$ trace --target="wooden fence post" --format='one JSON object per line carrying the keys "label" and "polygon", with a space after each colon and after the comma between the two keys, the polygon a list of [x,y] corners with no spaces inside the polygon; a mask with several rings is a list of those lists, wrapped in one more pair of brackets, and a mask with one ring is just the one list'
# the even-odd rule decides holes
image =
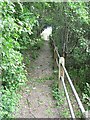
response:
{"label": "wooden fence post", "polygon": [[58,85],[59,89],[62,89],[62,82],[60,82],[60,77],[63,77],[64,80],[64,71],[62,65],[65,65],[65,61],[64,57],[60,57],[59,60],[59,72],[58,81]]}
{"label": "wooden fence post", "polygon": [[57,67],[56,61],[57,55],[54,47],[54,69],[58,68]]}

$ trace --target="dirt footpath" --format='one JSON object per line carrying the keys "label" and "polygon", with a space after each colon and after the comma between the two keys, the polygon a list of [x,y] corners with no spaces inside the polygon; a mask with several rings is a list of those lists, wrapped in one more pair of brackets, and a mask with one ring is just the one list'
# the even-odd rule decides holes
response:
{"label": "dirt footpath", "polygon": [[[53,99],[52,94],[52,87],[51,87],[53,83],[52,75],[53,71],[52,67],[53,63],[52,56],[50,49],[49,42],[47,41],[46,40],[43,46],[40,51],[38,58],[36,59],[28,69],[31,71],[28,73],[29,77],[29,81],[25,88],[23,89],[22,94],[22,98],[19,103],[18,105],[19,111],[18,109],[18,113],[15,113],[15,118],[60,118],[59,111],[56,106],[56,101]],[[31,66],[33,66],[33,69],[30,68],[32,68]]]}

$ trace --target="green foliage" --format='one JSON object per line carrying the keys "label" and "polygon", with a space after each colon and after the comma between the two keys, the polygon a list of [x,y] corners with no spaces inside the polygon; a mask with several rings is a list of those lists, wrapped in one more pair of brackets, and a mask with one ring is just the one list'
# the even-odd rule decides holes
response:
{"label": "green foliage", "polygon": [[[87,82],[84,89],[83,97],[83,101],[86,105],[87,103],[86,109],[89,110],[90,110],[90,86]],[[87,106],[88,106],[88,107],[87,108]]]}
{"label": "green foliage", "polygon": [[65,96],[64,95],[64,91],[60,91],[58,88],[58,85],[56,83],[54,86],[53,84],[52,91],[53,97],[57,100],[57,104],[56,102],[57,106],[61,106],[59,105],[64,104]]}
{"label": "green foliage", "polygon": [[37,38],[34,37],[35,35],[34,27],[38,24],[37,17],[24,5],[20,3],[13,3],[9,1],[3,1],[1,2],[0,3],[0,12],[2,16],[2,18],[0,22],[2,35],[0,34],[1,39],[0,43],[0,47],[2,56],[2,58],[0,61],[2,72],[2,85],[3,87],[1,88],[2,98],[1,106],[0,108],[2,112],[0,112],[0,116],[4,118],[9,118],[12,116],[12,112],[14,112],[17,99],[18,99],[18,95],[16,92],[20,87],[22,85],[27,81],[26,75],[25,66],[22,62],[23,62],[23,58],[21,52],[22,49],[27,49],[27,48],[35,50],[39,49],[42,45],[43,43],[41,39],[39,37]]}
{"label": "green foliage", "polygon": [[20,53],[16,51],[14,51],[13,49],[5,52],[3,50],[4,54],[4,56],[2,56],[2,66],[1,64],[2,69],[2,73],[3,79],[2,78],[3,84],[4,86],[9,88],[12,87],[15,89],[16,88],[22,83],[26,80],[25,74],[24,67],[22,64],[22,57]]}
{"label": "green foliage", "polygon": [[1,100],[0,107],[1,105],[0,109],[1,113],[0,111],[0,117],[4,119],[8,118],[12,118],[12,114],[15,110],[15,107],[18,101],[21,96],[18,94],[12,89],[8,90],[10,89],[3,90],[5,89],[1,88],[1,92],[2,92],[0,100]]}
{"label": "green foliage", "polygon": [[20,6],[17,4],[16,3],[15,12],[16,10],[15,15],[16,23],[19,25],[20,29],[20,34],[19,32],[20,35],[17,41],[20,43],[21,47],[21,49],[25,49],[33,47],[33,46],[38,44],[40,40],[40,39],[35,37],[36,33],[35,32],[37,31],[34,30],[37,25],[38,25],[38,22],[37,17],[39,16],[34,15],[34,13],[29,10],[25,5],[23,5],[23,9],[22,12],[20,8],[17,8]]}
{"label": "green foliage", "polygon": [[2,44],[1,48],[2,58],[1,64],[2,74],[2,83],[3,87],[1,89],[2,96],[1,103],[1,109],[0,116],[4,118],[12,117],[11,116],[12,112],[14,112],[17,99],[18,99],[18,95],[15,92],[17,89],[18,88],[25,83],[26,79],[26,73],[24,69],[24,64],[22,62],[23,58],[20,52],[19,53],[20,45],[17,40],[19,37],[20,36],[19,32],[19,26],[15,23],[15,19],[13,15],[13,14],[15,11],[14,7],[15,7],[13,3],[4,2],[0,2],[0,7],[2,7],[1,11],[0,11],[2,14],[2,32],[2,37],[1,35],[2,40]]}
{"label": "green foliage", "polygon": [[31,46],[32,50],[37,50],[41,48],[43,44],[43,39],[39,38],[35,39],[32,43],[31,41]]}
{"label": "green foliage", "polygon": [[[23,66],[22,61],[23,59],[21,53],[17,50],[20,49],[20,45],[19,44],[16,40],[18,37],[18,26],[15,22],[15,18],[13,16],[13,12],[15,12],[14,7],[15,6],[11,3],[3,2],[1,2],[1,4],[3,11],[1,11],[2,13],[3,18],[2,27],[3,28],[2,31],[2,65],[1,63],[2,70],[2,75],[3,79],[2,80],[4,84],[4,86],[9,88],[12,84],[12,87],[14,84],[14,88],[18,88],[16,87],[18,83],[23,82],[26,78],[24,72],[24,64]],[[12,36],[16,35],[16,37],[15,38]],[[8,13],[7,11],[8,9]]]}
{"label": "green foliage", "polygon": [[[55,100],[56,100],[56,104],[58,108],[60,108],[60,114],[62,116],[62,118],[68,118],[70,115],[68,108],[66,108],[64,104],[65,104],[65,99],[66,99],[65,94],[64,92],[63,89],[61,90],[58,89],[58,84],[55,84],[52,86],[52,93]],[[63,106],[64,106],[64,107]],[[65,108],[64,108],[65,107]]]}
{"label": "green foliage", "polygon": [[[68,70],[72,74],[70,74],[76,83],[75,83],[79,89],[77,90],[81,90],[82,94],[84,93],[84,89],[87,82],[90,85],[89,75],[90,67],[89,68],[90,64],[89,60],[90,58],[90,39],[89,41],[90,34],[89,36],[90,28],[90,14],[89,16],[90,9],[89,11],[90,4],[89,2],[85,3],[87,2],[68,2],[66,3],[47,3],[51,6],[50,7],[46,9],[48,9],[48,13],[47,14],[45,13],[48,17],[48,22],[50,22],[53,26],[53,33],[52,37],[54,40],[58,48],[59,52],[61,55],[62,56],[64,54],[66,61],[66,63]],[[49,18],[51,18],[51,21],[49,21]],[[56,14],[57,13],[59,14]]]}

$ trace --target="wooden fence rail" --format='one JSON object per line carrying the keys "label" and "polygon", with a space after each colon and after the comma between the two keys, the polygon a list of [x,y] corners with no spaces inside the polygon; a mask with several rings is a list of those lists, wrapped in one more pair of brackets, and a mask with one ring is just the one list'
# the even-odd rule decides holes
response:
{"label": "wooden fence rail", "polygon": [[58,72],[59,70],[58,77],[58,86],[60,90],[61,86],[60,79],[62,82],[62,83],[66,96],[69,108],[71,115],[72,118],[75,118],[75,116],[72,104],[71,105],[70,97],[67,90],[66,85],[64,78],[64,74],[65,74],[69,83],[75,97],[77,101],[79,107],[82,113],[82,116],[83,114],[85,118],[85,112],[86,112],[80,99],[77,92],[76,91],[76,90],[72,82],[72,80],[71,80],[69,75],[65,67],[65,61],[63,56],[62,58],[59,54],[58,49],[55,44],[54,40],[51,39],[52,46],[54,51],[53,55],[54,57],[54,68],[58,67]]}

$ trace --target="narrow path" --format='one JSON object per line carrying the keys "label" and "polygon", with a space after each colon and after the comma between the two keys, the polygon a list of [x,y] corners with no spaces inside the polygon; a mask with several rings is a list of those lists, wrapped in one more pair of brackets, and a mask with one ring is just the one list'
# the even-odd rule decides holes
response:
{"label": "narrow path", "polygon": [[49,44],[49,41],[45,41],[43,46],[40,51],[38,58],[33,62],[35,63],[32,63],[34,67],[34,69],[31,68],[30,72],[30,76],[34,78],[41,78],[52,75],[53,72],[52,67],[52,56]]}
{"label": "narrow path", "polygon": [[15,118],[60,118],[59,112],[57,108],[56,107],[56,101],[53,99],[52,94],[52,90],[51,86],[53,83],[52,72],[53,74],[52,63],[53,63],[52,59],[52,55],[50,51],[50,48],[48,40],[47,42],[46,40],[42,48],[41,49],[40,53],[37,59],[32,63],[33,68],[32,70],[30,66],[28,69],[30,70],[29,76],[30,82],[28,82],[28,85],[23,89],[22,94],[23,97],[22,98],[20,101],[18,106],[19,110],[17,114],[15,112]]}

